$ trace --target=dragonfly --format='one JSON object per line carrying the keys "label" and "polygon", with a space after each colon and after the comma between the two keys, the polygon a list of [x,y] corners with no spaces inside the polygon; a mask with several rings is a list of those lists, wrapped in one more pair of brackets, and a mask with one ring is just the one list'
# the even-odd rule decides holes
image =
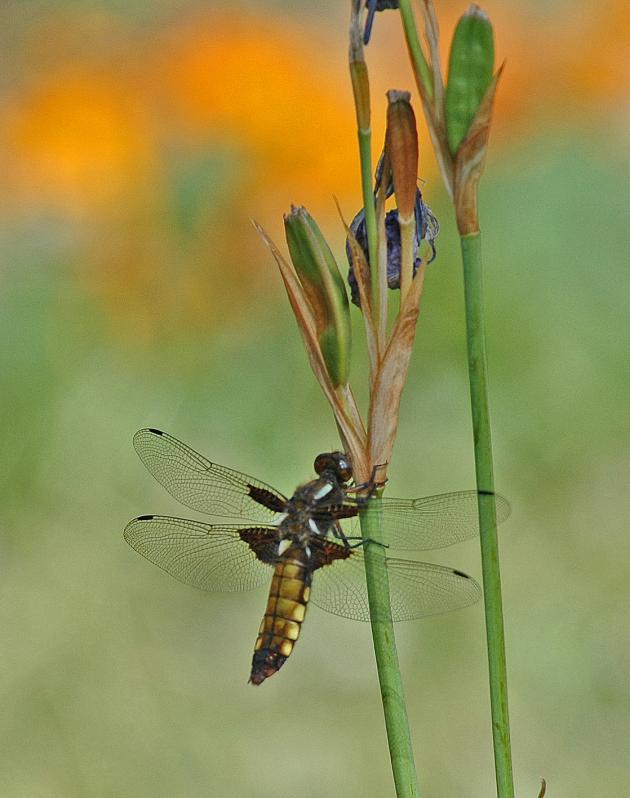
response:
{"label": "dragonfly", "polygon": [[[249,682],[257,686],[279,670],[293,651],[310,602],[334,615],[369,622],[370,614],[359,516],[379,525],[386,550],[384,571],[390,593],[392,618],[396,621],[410,620],[467,606],[481,598],[481,588],[468,574],[445,566],[388,556],[390,548],[408,550],[438,549],[478,535],[477,491],[464,491],[414,499],[381,497],[369,502],[361,494],[364,486],[353,485],[350,459],[341,452],[322,452],[314,461],[315,478],[299,486],[289,498],[266,483],[209,460],[172,436],[151,427],[137,431],[132,442],[141,460],[158,482],[179,502],[196,511],[222,520],[218,524],[161,515],[142,515],[130,521],[123,536],[132,548],[181,582],[208,591],[247,591],[271,582],[266,607],[255,645]],[[496,493],[497,520],[504,521],[511,511],[508,502]]]}

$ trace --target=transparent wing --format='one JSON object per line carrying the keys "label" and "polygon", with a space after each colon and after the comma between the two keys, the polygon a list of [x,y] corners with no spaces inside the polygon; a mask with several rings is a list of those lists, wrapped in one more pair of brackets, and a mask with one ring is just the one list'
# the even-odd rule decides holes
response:
{"label": "transparent wing", "polygon": [[216,526],[184,519],[161,516],[142,516],[131,521],[124,530],[124,539],[140,554],[180,581],[197,588],[210,591],[246,591],[260,586],[270,579],[272,572],[272,563],[277,551],[277,529],[273,527],[254,527]]}
{"label": "transparent wing", "polygon": [[142,429],[136,433],[133,440],[134,446],[141,460],[152,475],[179,502],[200,512],[221,517],[240,518],[252,521],[274,521],[284,509],[286,498],[269,485],[236,471],[211,462],[172,436],[155,429]]}
{"label": "transparent wing", "polygon": [[[384,497],[380,499],[384,539],[392,548],[422,550],[443,548],[479,535],[477,500],[477,492],[473,490],[443,494],[415,499],[403,499]],[[502,523],[510,516],[510,503],[499,494],[495,494],[497,522]],[[346,533],[356,537],[361,535],[358,519],[352,519],[349,523],[345,522]],[[364,512],[376,519],[379,514],[379,506],[373,505]]]}
{"label": "transparent wing", "polygon": [[[434,564],[390,558],[386,558],[393,621],[411,620],[465,607],[478,601],[482,594],[480,586],[470,577],[456,570]],[[347,559],[338,559],[316,570],[313,576],[312,603],[333,614],[360,621],[369,621],[370,617],[363,554],[355,549]]]}

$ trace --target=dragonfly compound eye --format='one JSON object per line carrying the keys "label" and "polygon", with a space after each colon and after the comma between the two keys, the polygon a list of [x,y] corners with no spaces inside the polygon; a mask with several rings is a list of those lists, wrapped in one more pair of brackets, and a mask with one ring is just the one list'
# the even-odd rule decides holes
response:
{"label": "dragonfly compound eye", "polygon": [[314,469],[317,474],[322,474],[324,471],[336,468],[336,464],[331,453],[321,453],[315,458],[314,465]]}
{"label": "dragonfly compound eye", "polygon": [[350,460],[344,453],[336,452],[330,455],[334,462],[334,469],[338,477],[341,482],[347,482],[351,480],[352,476],[352,468]]}

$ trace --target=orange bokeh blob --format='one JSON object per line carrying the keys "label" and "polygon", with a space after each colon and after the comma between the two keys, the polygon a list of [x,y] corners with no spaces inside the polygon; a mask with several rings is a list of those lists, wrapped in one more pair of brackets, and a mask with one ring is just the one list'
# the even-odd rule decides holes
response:
{"label": "orange bokeh blob", "polygon": [[157,164],[151,126],[146,112],[129,82],[113,74],[108,74],[79,65],[73,68],[68,67],[43,80],[9,107],[5,114],[5,127],[9,150],[12,155],[9,165],[9,179],[12,194],[26,203],[49,204],[80,215],[86,215],[120,201],[131,187],[149,179]]}
{"label": "orange bokeh blob", "polygon": [[[282,213],[293,203],[307,205],[340,251],[343,233],[331,198],[336,194],[348,220],[359,207],[360,191],[355,118],[347,66],[347,8],[320,15],[285,14],[262,5],[230,12],[189,12],[186,17],[146,30],[133,29],[124,17],[88,9],[49,9],[29,33],[22,31],[29,73],[16,82],[0,110],[1,145],[5,153],[0,198],[7,217],[36,217],[41,210],[80,224],[85,248],[75,256],[87,285],[102,298],[119,327],[143,324],[149,335],[169,318],[217,318],[231,291],[258,290],[269,283],[269,272],[251,268],[269,258],[248,223],[254,215],[278,238],[282,237]],[[544,121],[544,134],[566,125],[570,115],[581,124],[616,114],[623,97],[630,23],[623,0],[602,0],[577,10],[488,3],[495,31],[497,63],[508,57],[498,94],[492,147],[514,147]],[[396,12],[380,14],[367,54],[371,81],[374,161],[383,142],[386,88],[412,89],[421,141],[420,170],[430,204],[440,185]],[[227,167],[201,174],[198,194],[186,195],[180,208],[174,211],[182,183],[178,162],[192,174],[207,155]],[[462,7],[454,0],[439,4],[443,68],[448,64],[448,43]],[[182,218],[195,220],[183,234],[178,227]],[[211,296],[217,313],[207,313]]]}
{"label": "orange bokeh blob", "polygon": [[[128,193],[154,192],[163,180],[163,164],[173,140],[181,147],[214,147],[234,153],[244,164],[238,177],[244,203],[266,201],[329,201],[332,194],[358,198],[358,172],[354,115],[346,64],[345,25],[331,31],[322,24],[299,27],[299,17],[275,16],[267,9],[231,14],[216,12],[191,17],[147,36],[139,59],[132,40],[112,46],[112,58],[95,60],[90,52],[60,36],[58,53],[52,39],[46,39],[45,67],[35,74],[7,102],[1,118],[10,154],[4,192],[8,202],[49,203],[72,213],[88,216],[118,204]],[[620,100],[630,22],[622,0],[608,0],[568,16],[548,9],[535,18],[530,8],[497,6],[489,8],[495,28],[497,60],[508,59],[496,105],[504,140],[514,140],[514,130],[527,130],[543,106],[552,116],[567,107],[600,113]],[[385,88],[414,88],[396,14],[385,12],[368,51],[372,76],[375,156],[382,142]],[[460,11],[459,4],[448,2],[440,8],[444,66],[448,57],[448,40]],[[78,11],[71,22],[65,14],[63,24],[81,30],[82,18]],[[85,25],[95,25],[91,15],[85,11]],[[423,177],[431,163],[424,157]]]}
{"label": "orange bokeh blob", "polygon": [[266,21],[252,15],[224,16],[213,14],[181,28],[168,37],[168,42],[155,65],[157,98],[183,136],[204,139],[241,152],[257,192],[296,194],[343,191],[357,179],[356,137],[353,106],[344,57],[340,53],[333,66],[329,55],[317,43],[318,36],[272,19]]}

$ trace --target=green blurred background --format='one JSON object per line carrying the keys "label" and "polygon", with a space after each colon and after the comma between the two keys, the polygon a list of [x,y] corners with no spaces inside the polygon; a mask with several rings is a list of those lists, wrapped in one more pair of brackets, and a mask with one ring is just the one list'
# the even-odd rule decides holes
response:
{"label": "green blurred background", "polygon": [[[165,429],[217,461],[240,468],[288,491],[311,474],[313,454],[337,444],[333,422],[307,365],[276,269],[248,221],[253,216],[281,241],[281,215],[293,202],[306,204],[343,258],[343,238],[332,195],[350,218],[360,204],[352,104],[346,68],[347,3],[317,3],[65,2],[13,0],[0,9],[3,53],[0,310],[1,526],[0,792],[4,798],[257,796],[267,798],[393,795],[369,627],[311,610],[301,641],[281,674],[257,690],[247,684],[251,654],[266,594],[209,595],[184,587],[138,557],[121,539],[128,519],[146,512],[188,515],[146,473],[131,447],[132,432],[147,424]],[[625,796],[630,780],[627,740],[630,729],[628,589],[629,430],[627,189],[624,170],[623,52],[629,30],[623,1],[486,3],[495,25],[498,58],[507,60],[481,198],[497,486],[514,504],[501,541],[515,772],[519,796],[534,796],[544,775],[552,796]],[[391,495],[418,495],[474,487],[459,259],[452,218],[424,131],[421,143],[425,198],[442,221],[438,258],[427,277],[421,322],[391,473]],[[482,607],[399,627],[398,637],[423,797],[488,796],[494,792]],[[382,138],[385,89],[413,87],[396,15],[379,15],[369,52],[377,143]],[[473,541],[432,558],[480,576],[478,549]],[[437,2],[445,41],[463,5]]]}

